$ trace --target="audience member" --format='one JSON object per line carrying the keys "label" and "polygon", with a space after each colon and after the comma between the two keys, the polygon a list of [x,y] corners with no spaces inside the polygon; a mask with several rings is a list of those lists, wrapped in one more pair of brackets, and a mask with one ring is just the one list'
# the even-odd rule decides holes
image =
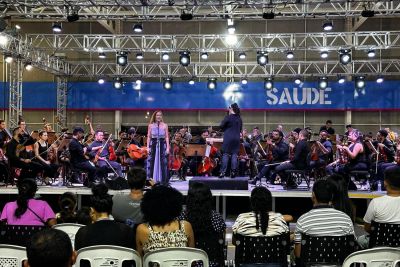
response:
{"label": "audience member", "polygon": [[55,229],[45,229],[32,236],[32,237],[27,246],[26,250],[28,259],[24,263],[24,267],[70,267],[74,265],[76,260],[76,251],[73,251],[72,245],[69,236],[65,232]]}
{"label": "audience member", "polygon": [[46,225],[51,226],[56,224],[55,214],[51,208],[46,201],[38,200],[34,199],[34,196],[37,190],[37,185],[35,179],[24,179],[19,181],[17,185],[18,189],[18,196],[16,201],[10,202],[5,205],[2,212],[0,220],[5,221],[10,225],[33,225],[42,226]]}
{"label": "audience member", "polygon": [[299,259],[301,252],[301,245],[302,235],[304,234],[312,236],[337,236],[354,235],[354,231],[353,224],[349,216],[343,212],[333,208],[332,203],[334,191],[330,182],[326,180],[319,180],[314,183],[312,194],[312,199],[314,206],[312,210],[302,215],[298,220],[296,224],[295,237],[295,256]]}
{"label": "audience member", "polygon": [[108,194],[108,188],[103,184],[99,184],[92,187],[91,206],[91,218],[94,223],[80,228],[75,237],[75,249],[78,250],[85,247],[96,245],[112,245],[125,247],[135,249],[135,234],[131,228],[124,224],[116,222],[110,219],[113,203],[112,196]]}
{"label": "audience member", "polygon": [[332,184],[334,192],[333,195],[332,204],[335,209],[341,211],[345,213],[351,218],[354,223],[354,219],[355,221],[353,210],[354,206],[348,195],[348,185],[344,177],[338,174],[334,174],[327,176],[327,180]]}
{"label": "audience member", "polygon": [[137,225],[143,222],[143,217],[142,213],[140,209],[140,204],[143,197],[143,191],[145,186],[146,180],[146,173],[144,169],[137,167],[133,167],[127,174],[128,184],[131,191],[128,195],[124,194],[117,194],[113,196],[113,205],[112,214],[115,220],[126,224],[132,226]]}
{"label": "audience member", "polygon": [[84,225],[88,225],[92,224],[92,220],[90,215],[91,211],[90,207],[84,206],[76,212],[76,223]]}
{"label": "audience member", "polygon": [[76,223],[76,216],[77,198],[75,194],[70,192],[66,192],[60,196],[59,202],[60,212],[56,214],[57,223]]}
{"label": "audience member", "polygon": [[194,247],[194,236],[191,224],[186,221],[176,219],[182,212],[183,197],[181,193],[175,189],[162,185],[158,185],[144,195],[141,204],[141,208],[144,218],[145,223],[138,226],[136,234],[136,250],[142,255],[150,251],[168,247]]}

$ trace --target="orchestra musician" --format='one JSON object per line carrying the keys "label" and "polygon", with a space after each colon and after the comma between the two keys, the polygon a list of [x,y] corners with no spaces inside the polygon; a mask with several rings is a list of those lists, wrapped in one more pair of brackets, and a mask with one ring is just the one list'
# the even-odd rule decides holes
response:
{"label": "orchestra musician", "polygon": [[[185,157],[181,155],[182,149],[184,149],[184,144],[182,136],[180,132],[176,132],[170,146],[172,150],[170,153],[170,161],[169,163],[170,167],[169,169],[178,173],[179,177],[179,179],[185,181],[186,179],[187,170],[188,166],[188,162],[186,158]],[[178,167],[178,169],[173,169],[174,167]]]}
{"label": "orchestra musician", "polygon": [[44,171],[44,175],[43,173],[44,178],[43,180],[46,185],[50,184],[48,179],[49,177],[53,178],[58,176],[57,171],[60,166],[56,164],[50,162],[49,157],[48,159],[49,149],[49,145],[47,141],[48,139],[48,133],[45,131],[40,131],[39,134],[39,139],[34,145],[34,155],[35,153],[34,161],[40,163]]}
{"label": "orchestra musician", "polygon": [[[320,140],[315,142],[312,146],[313,146],[311,150],[310,162],[309,164],[311,169],[322,167],[324,167],[332,161],[333,157],[333,146],[329,139],[328,138],[329,134],[327,130],[322,130],[319,134]],[[317,155],[312,155],[315,153]]]}
{"label": "orchestra musician", "polygon": [[220,125],[220,129],[224,132],[223,144],[222,147],[223,155],[222,160],[222,164],[219,177],[221,178],[225,177],[228,165],[230,158],[231,166],[231,178],[235,178],[238,166],[238,156],[240,145],[240,134],[242,131],[242,120],[240,116],[240,109],[237,103],[232,103],[228,108],[228,114],[223,120]]}
{"label": "orchestra musician", "polygon": [[[293,148],[294,152],[293,159],[289,159],[289,160],[282,163],[275,168],[275,172],[280,176],[282,181],[284,184],[284,188],[288,189],[291,188],[296,188],[297,184],[293,181],[289,180],[284,170],[304,170],[307,166],[307,156],[309,152],[308,144],[307,143],[307,139],[310,133],[306,129],[302,129],[298,134],[298,139],[296,144],[290,143],[289,146]],[[297,131],[298,131],[298,129],[294,129]]]}
{"label": "orchestra musician", "polygon": [[95,133],[95,139],[90,146],[91,150],[90,154],[94,157],[98,156],[98,159],[96,163],[99,168],[104,169],[107,171],[111,171],[111,166],[115,171],[119,177],[123,177],[121,164],[115,161],[111,160],[110,159],[110,152],[109,147],[114,145],[111,141],[107,144],[103,143],[107,140],[104,140],[104,132],[98,129]]}
{"label": "orchestra musician", "polygon": [[192,138],[192,136],[190,132],[189,133],[188,128],[187,126],[183,126],[179,131],[182,137],[184,143],[186,143],[186,144],[191,142]]}
{"label": "orchestra musician", "polygon": [[320,132],[322,131],[326,131],[328,135],[334,135],[335,133],[335,131],[333,127],[332,126],[332,122],[331,120],[327,120],[325,124],[325,125],[320,127]]}
{"label": "orchestra musician", "polygon": [[266,161],[262,161],[263,163],[259,167],[260,171],[254,179],[253,181],[250,181],[250,184],[256,185],[257,181],[261,181],[261,177],[266,177],[267,181],[271,181],[272,172],[278,164],[276,165],[269,165],[272,164],[284,162],[288,160],[288,156],[289,146],[283,141],[283,137],[284,137],[282,132],[276,129],[272,131],[272,140],[267,140],[267,146],[272,150],[271,152],[272,158]]}
{"label": "orchestra musician", "polygon": [[[144,168],[146,167],[146,161],[147,159],[145,157],[134,159],[130,157],[128,151],[126,151],[125,158],[125,163],[132,167],[134,166]],[[142,148],[142,144],[141,144],[139,139],[136,134],[137,130],[136,128],[132,127],[128,129],[127,136],[130,140],[128,147],[131,145],[134,145],[138,147],[136,148]]]}
{"label": "orchestra musician", "polygon": [[[191,172],[193,176],[198,175],[197,169],[199,164],[202,162],[203,157],[201,156],[192,156],[194,157],[190,157],[189,165],[190,171]],[[200,137],[195,143],[196,144],[204,145],[208,143],[207,142],[206,139],[209,138],[209,133],[208,129],[204,129],[206,130],[202,130]]]}

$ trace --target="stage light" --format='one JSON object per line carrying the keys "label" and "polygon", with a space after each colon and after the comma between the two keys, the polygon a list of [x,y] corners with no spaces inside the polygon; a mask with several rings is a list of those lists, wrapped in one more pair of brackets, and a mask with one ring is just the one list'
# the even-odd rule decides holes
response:
{"label": "stage light", "polygon": [[374,17],[374,11],[372,10],[368,10],[366,9],[361,12],[361,16],[367,18]]}
{"label": "stage light", "polygon": [[24,68],[25,66],[25,70],[30,71],[33,69],[32,63],[30,62],[26,62]]}
{"label": "stage light", "polygon": [[248,83],[248,82],[247,78],[242,78],[241,83],[243,85],[247,85]]}
{"label": "stage light", "polygon": [[141,60],[145,57],[144,56],[143,53],[140,52],[136,54],[136,59]]}
{"label": "stage light", "polygon": [[180,19],[184,21],[191,20],[193,19],[193,14],[189,12],[187,13],[183,10],[180,16]]}
{"label": "stage light", "polygon": [[287,59],[293,59],[294,57],[294,53],[292,51],[288,51],[286,55]]}
{"label": "stage light", "polygon": [[169,78],[165,78],[163,82],[163,87],[165,90],[169,90],[172,89],[173,82],[172,78],[168,77]]}
{"label": "stage light", "polygon": [[324,59],[328,58],[328,54],[329,56],[328,51],[323,51],[320,53],[320,57]]}
{"label": "stage light", "polygon": [[105,59],[106,58],[106,54],[104,52],[100,52],[98,55],[99,58],[101,59]]}
{"label": "stage light", "polygon": [[16,30],[21,30],[21,26],[17,24],[15,26]]}
{"label": "stage light", "polygon": [[269,19],[274,19],[275,15],[273,11],[269,12],[264,12],[262,15],[263,18],[268,20]]}
{"label": "stage light", "polygon": [[102,85],[103,83],[104,85],[105,81],[103,78],[99,78],[101,79],[98,79],[98,84]]}
{"label": "stage light", "polygon": [[240,60],[241,58],[242,60],[246,59],[246,53],[244,52],[240,52],[238,55]]}
{"label": "stage light", "polygon": [[262,52],[263,51],[258,51],[257,54],[257,63],[261,66],[266,66],[264,65],[268,64],[268,53]]}
{"label": "stage light", "polygon": [[271,77],[267,78],[266,78],[264,82],[264,88],[267,90],[272,90],[274,85],[273,80],[273,78]]}
{"label": "stage light", "polygon": [[188,51],[182,51],[184,52],[180,52],[180,56],[179,61],[182,66],[188,66],[190,63],[190,52]]}
{"label": "stage light", "polygon": [[375,57],[376,53],[375,50],[371,49],[369,50],[368,50],[367,54],[369,58],[371,58]]}
{"label": "stage light", "polygon": [[300,85],[302,83],[302,79],[300,77],[296,77],[294,81],[295,84]]}
{"label": "stage light", "polygon": [[7,45],[9,40],[8,37],[2,34],[0,34],[0,44],[1,46],[5,46]]}
{"label": "stage light", "polygon": [[217,79],[215,78],[209,78],[207,84],[207,88],[210,90],[215,90],[217,86]]}
{"label": "stage light", "polygon": [[138,23],[133,25],[133,29],[134,33],[142,33],[143,31],[143,25]]}
{"label": "stage light", "polygon": [[203,52],[202,54],[201,52],[201,59],[206,60],[208,59],[208,53],[207,52]]}
{"label": "stage light", "polygon": [[4,56],[5,62],[8,63],[12,63],[13,62],[13,58],[11,54],[7,53],[5,53]]}
{"label": "stage light", "polygon": [[119,51],[121,52],[117,53],[116,60],[117,58],[117,64],[121,66],[126,66],[128,61],[128,59],[127,52],[123,51]]}
{"label": "stage light", "polygon": [[325,21],[323,24],[323,30],[326,31],[331,31],[333,29],[333,25],[332,21]]}
{"label": "stage light", "polygon": [[234,23],[233,19],[228,19],[227,22],[227,28],[228,34],[232,34],[231,35],[235,34],[236,29]]}
{"label": "stage light", "polygon": [[225,40],[228,46],[234,46],[237,42],[238,40],[236,35],[234,34],[228,34],[225,38]]}
{"label": "stage light", "polygon": [[67,16],[67,21],[71,23],[74,22],[78,21],[80,17],[79,16],[77,12],[73,12],[73,13]]}
{"label": "stage light", "polygon": [[339,84],[343,84],[345,81],[345,77],[343,76],[339,76],[338,78],[338,82]]}
{"label": "stage light", "polygon": [[114,79],[114,81],[113,85],[115,89],[121,89],[123,85],[123,83],[122,78],[118,77]]}
{"label": "stage light", "polygon": [[360,89],[358,90],[364,89],[365,85],[365,77],[363,76],[356,76],[355,79],[355,85],[356,89]]}
{"label": "stage light", "polygon": [[320,77],[318,81],[318,85],[319,89],[322,89],[323,90],[327,88],[328,84],[328,78],[326,77]]}
{"label": "stage light", "polygon": [[142,84],[142,80],[139,78],[137,78],[135,82],[137,84]]}
{"label": "stage light", "polygon": [[377,83],[381,83],[384,82],[384,77],[382,76],[378,76],[376,80]]}
{"label": "stage light", "polygon": [[61,23],[55,22],[52,27],[53,32],[58,33],[60,33],[62,31],[62,27]]}
{"label": "stage light", "polygon": [[339,60],[341,64],[345,65],[351,62],[351,55],[350,50],[344,49],[345,50],[341,50],[339,56]]}
{"label": "stage light", "polygon": [[193,77],[189,80],[188,84],[189,82],[190,85],[194,85],[195,83],[195,81]]}
{"label": "stage light", "polygon": [[162,60],[167,61],[171,58],[170,57],[168,53],[164,52],[163,54],[162,52]]}

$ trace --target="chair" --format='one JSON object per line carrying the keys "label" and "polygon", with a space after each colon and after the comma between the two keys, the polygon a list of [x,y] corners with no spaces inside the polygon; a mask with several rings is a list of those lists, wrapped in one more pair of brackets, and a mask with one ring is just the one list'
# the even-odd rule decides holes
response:
{"label": "chair", "polygon": [[370,235],[369,244],[369,248],[377,247],[381,246],[390,247],[400,247],[400,224],[380,223],[379,223],[372,221],[371,225],[371,229],[372,231]]}
{"label": "chair", "polygon": [[75,267],[101,267],[117,267],[130,266],[141,267],[142,263],[141,258],[137,251],[127,248],[118,246],[106,245],[97,245],[80,249],[77,253],[77,258],[76,262]]}
{"label": "chair", "polygon": [[2,225],[1,227],[0,238],[0,243],[13,245],[25,247],[30,239],[30,237],[41,230],[46,228],[45,226],[13,225]]}
{"label": "chair", "polygon": [[301,185],[303,180],[307,183],[306,184],[307,189],[310,189],[310,184],[311,182],[309,170],[305,169],[303,170],[285,170],[285,172],[287,176],[287,181],[291,181],[295,183],[298,187],[299,186]]}
{"label": "chair", "polygon": [[210,266],[218,266],[223,267],[225,264],[226,257],[225,253],[227,248],[225,241],[224,235],[222,234],[218,236],[214,234],[206,233],[201,234],[195,234],[195,247],[199,249],[203,250],[207,253],[209,260]]}
{"label": "chair", "polygon": [[370,173],[366,170],[355,170],[350,172],[350,177],[351,181],[353,181],[357,188],[357,190],[370,190],[369,180],[370,176]]}
{"label": "chair", "polygon": [[287,266],[288,262],[288,255],[290,255],[290,238],[289,233],[285,233],[277,236],[265,237],[267,236],[260,236],[254,237],[250,236],[236,235],[234,236],[235,242],[235,264],[239,266],[242,264],[259,264],[272,263],[279,264],[282,266]]}
{"label": "chair", "polygon": [[190,267],[194,265],[199,266],[198,262],[202,262],[202,266],[207,267],[209,266],[209,260],[207,254],[203,250],[194,248],[182,247],[173,247],[169,248],[166,248],[146,253],[143,258],[143,267],[151,267],[157,265],[160,267],[170,267],[174,266],[185,267]]}
{"label": "chair", "polygon": [[67,233],[71,240],[72,245],[73,249],[74,247],[75,236],[79,229],[85,225],[70,223],[63,223],[61,224],[57,224],[52,227],[55,229],[57,229]]}
{"label": "chair", "polygon": [[400,266],[400,248],[380,247],[382,248],[376,248],[359,251],[353,253],[347,257],[344,261],[342,266],[345,267],[355,266],[357,263],[357,266],[370,267],[376,267],[380,266],[391,267]]}
{"label": "chair", "polygon": [[356,246],[357,246],[354,235],[338,236],[315,236],[303,235],[301,243],[301,260],[302,264],[307,266],[315,264],[341,265],[345,258],[356,250]]}
{"label": "chair", "polygon": [[27,259],[27,256],[25,247],[18,246],[12,245],[7,245],[1,244],[0,247],[0,266],[9,267],[21,267],[23,263],[23,261]]}

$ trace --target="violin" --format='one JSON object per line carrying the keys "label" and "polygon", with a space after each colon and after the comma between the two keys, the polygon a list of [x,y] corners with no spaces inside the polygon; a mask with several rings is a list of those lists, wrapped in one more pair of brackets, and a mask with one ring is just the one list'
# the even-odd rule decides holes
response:
{"label": "violin", "polygon": [[112,134],[110,134],[108,138],[104,144],[97,152],[93,161],[93,163],[97,163],[104,149],[107,145],[112,136]]}

